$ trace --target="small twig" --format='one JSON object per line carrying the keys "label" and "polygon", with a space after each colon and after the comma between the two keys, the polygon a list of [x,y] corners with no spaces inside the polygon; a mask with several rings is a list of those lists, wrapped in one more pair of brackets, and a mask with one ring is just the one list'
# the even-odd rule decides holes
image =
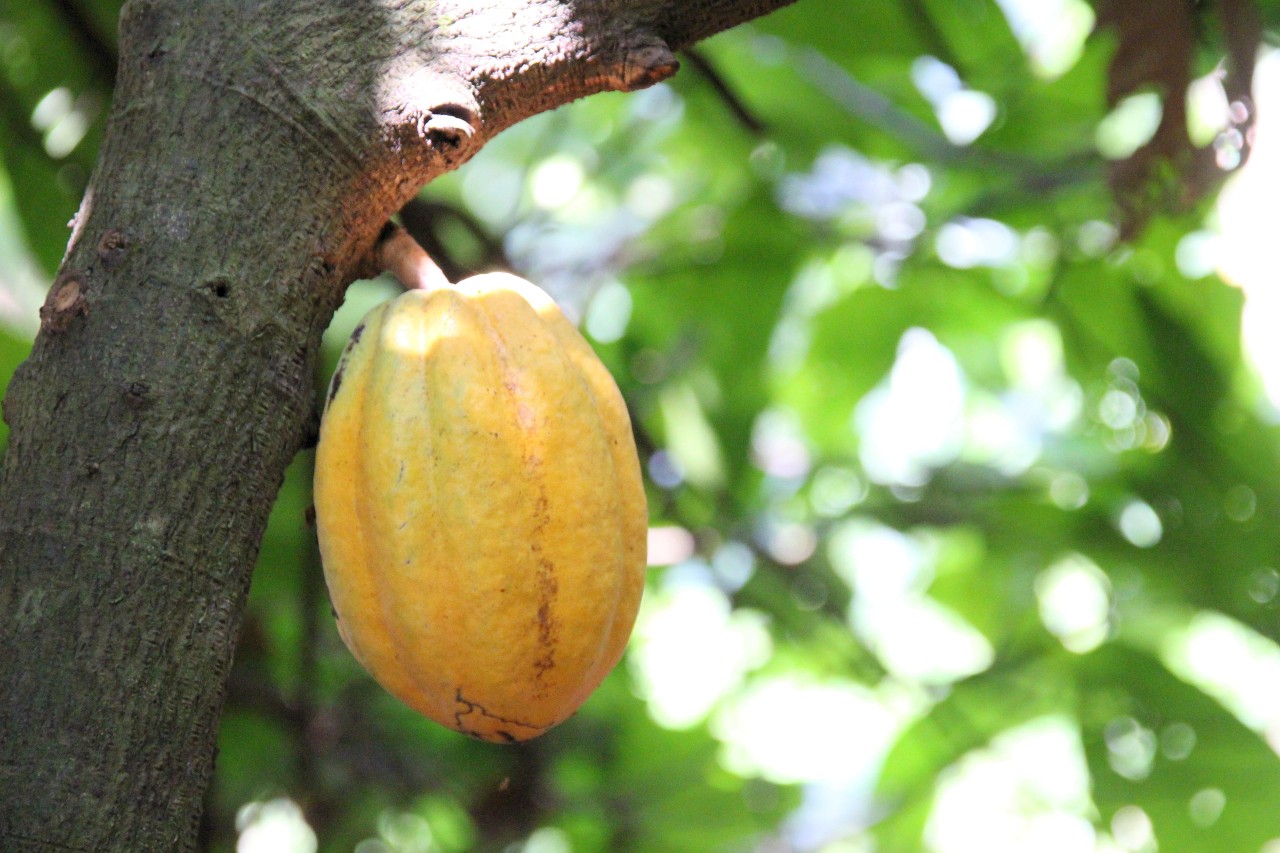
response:
{"label": "small twig", "polygon": [[800,49],[795,53],[795,63],[802,75],[846,112],[892,136],[922,157],[945,164],[961,166],[965,160],[973,161],[982,157],[981,153],[955,145],[927,123],[899,108],[886,96],[857,80],[843,68],[816,50]]}
{"label": "small twig", "polygon": [[[484,226],[462,207],[418,196],[411,200],[401,208],[398,219],[403,227],[434,259],[450,280],[456,281],[474,272],[492,268],[510,269],[512,265],[506,254],[501,241],[490,234]],[[439,237],[439,225],[442,220],[456,222],[475,240],[481,251],[481,257],[475,266],[465,263],[450,252]]]}
{"label": "small twig", "polygon": [[905,0],[907,17],[919,37],[925,44],[925,48],[937,59],[952,67],[955,71],[963,76],[965,70],[959,58],[940,29],[922,0]]}
{"label": "small twig", "polygon": [[[930,125],[898,107],[891,99],[857,80],[842,67],[816,50],[802,47],[793,53],[794,63],[802,75],[847,113],[893,137],[919,156],[953,168],[994,170],[1015,175],[1020,184],[1031,187],[1043,180],[1055,185],[1055,178],[1040,161],[1008,152],[987,150],[954,144]],[[1096,163],[1096,156],[1090,151],[1067,157],[1061,165],[1062,169],[1075,169]]]}
{"label": "small twig", "polygon": [[756,136],[766,136],[769,131],[767,125],[753,113],[716,67],[712,64],[700,50],[689,48],[682,52],[690,63],[708,82],[720,97],[733,115],[743,127]]}
{"label": "small twig", "polygon": [[401,227],[389,224],[380,236],[375,252],[379,269],[389,273],[407,290],[436,288],[450,285],[449,280],[438,266],[412,236]]}
{"label": "small twig", "polygon": [[67,25],[70,33],[81,46],[109,88],[114,88],[118,61],[116,50],[101,34],[99,30],[89,18],[79,4],[71,0],[50,0],[50,5],[56,9]]}

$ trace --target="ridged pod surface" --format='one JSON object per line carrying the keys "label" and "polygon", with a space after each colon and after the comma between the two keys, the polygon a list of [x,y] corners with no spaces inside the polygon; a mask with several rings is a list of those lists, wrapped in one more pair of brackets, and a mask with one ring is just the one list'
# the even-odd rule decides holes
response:
{"label": "ridged pod surface", "polygon": [[315,481],[316,518],[324,570],[341,635],[357,659],[388,691],[433,720],[477,738],[501,742],[532,738],[572,715],[617,663],[627,642],[643,590],[647,513],[637,454],[625,405],[611,375],[547,294],[519,277],[494,272],[452,286],[410,291],[372,310],[356,328],[332,380],[317,451]]}

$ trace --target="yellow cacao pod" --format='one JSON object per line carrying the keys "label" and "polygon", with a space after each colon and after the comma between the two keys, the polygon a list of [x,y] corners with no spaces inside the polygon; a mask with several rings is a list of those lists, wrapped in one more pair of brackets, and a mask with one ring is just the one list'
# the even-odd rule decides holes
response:
{"label": "yellow cacao pod", "polygon": [[615,382],[590,347],[544,291],[510,274],[486,274],[446,287],[410,291],[372,310],[356,328],[330,387],[316,458],[315,509],[323,566],[341,635],[356,658],[390,692],[431,719],[461,732],[493,742],[530,739],[569,717],[622,657],[643,588],[647,512],[639,465],[626,409]]}

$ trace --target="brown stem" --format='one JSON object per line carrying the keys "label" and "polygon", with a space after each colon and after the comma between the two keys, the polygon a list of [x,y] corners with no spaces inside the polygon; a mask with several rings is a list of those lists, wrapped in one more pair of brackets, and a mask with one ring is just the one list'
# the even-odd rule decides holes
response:
{"label": "brown stem", "polygon": [[447,286],[451,284],[441,269],[409,233],[399,226],[389,225],[384,231],[377,248],[377,260],[379,269],[392,275],[406,290],[435,288]]}
{"label": "brown stem", "polygon": [[[417,196],[400,209],[398,219],[403,227],[439,265],[451,281],[457,281],[472,273],[490,269],[509,269],[513,266],[506,254],[501,239],[494,236],[476,218],[460,205]],[[477,246],[479,254],[475,257],[459,257],[457,253],[451,253],[441,237],[441,228],[443,222],[451,222],[461,226]]]}

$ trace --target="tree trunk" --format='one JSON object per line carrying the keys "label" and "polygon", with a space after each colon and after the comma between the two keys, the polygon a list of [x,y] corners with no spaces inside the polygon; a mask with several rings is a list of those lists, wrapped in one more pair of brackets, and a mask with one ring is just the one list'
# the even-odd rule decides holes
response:
{"label": "tree trunk", "polygon": [[786,0],[259,0],[189,3],[178,0],[131,0],[122,16],[118,86],[98,169],[74,223],[71,244],[47,300],[32,355],[13,378],[3,411],[11,430],[0,488],[0,850],[173,850],[193,847],[238,626],[259,542],[286,465],[314,436],[318,424],[313,378],[322,333],[349,282],[370,272],[370,251],[381,225],[427,181],[462,162],[498,131],[530,115],[601,90],[641,88],[675,73],[673,50],[790,2]]}

